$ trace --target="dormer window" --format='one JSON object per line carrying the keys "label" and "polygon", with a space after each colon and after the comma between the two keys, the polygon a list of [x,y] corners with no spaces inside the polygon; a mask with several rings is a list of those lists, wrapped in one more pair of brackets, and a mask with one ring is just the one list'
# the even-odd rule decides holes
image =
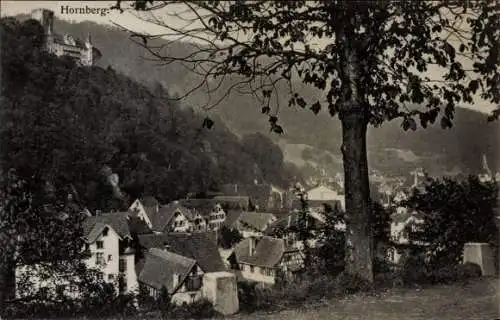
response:
{"label": "dormer window", "polygon": [[109,227],[108,229],[107,227],[105,228],[104,229],[102,233],[103,238],[104,237],[108,236]]}

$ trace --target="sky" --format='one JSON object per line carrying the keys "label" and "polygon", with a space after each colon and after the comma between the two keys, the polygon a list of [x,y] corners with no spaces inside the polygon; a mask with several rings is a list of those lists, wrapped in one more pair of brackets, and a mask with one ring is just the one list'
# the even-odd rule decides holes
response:
{"label": "sky", "polygon": [[[1,16],[10,16],[20,14],[29,14],[33,9],[44,8],[54,11],[57,18],[69,21],[80,22],[87,20],[97,23],[110,25],[117,24],[131,30],[141,33],[158,34],[164,32],[164,29],[153,24],[148,23],[136,17],[130,12],[119,13],[117,10],[109,10],[110,7],[116,3],[116,1],[18,1],[8,1],[2,0],[0,3],[0,12]],[[494,105],[490,103],[476,99],[478,101],[473,105],[463,105],[465,107],[486,113],[490,112],[494,109]],[[165,15],[164,19],[169,25],[178,26],[182,26],[182,21],[176,21],[173,17]],[[74,12],[74,10],[79,8],[88,9],[94,9],[94,13],[83,14]],[[128,5],[127,1],[124,5]]]}

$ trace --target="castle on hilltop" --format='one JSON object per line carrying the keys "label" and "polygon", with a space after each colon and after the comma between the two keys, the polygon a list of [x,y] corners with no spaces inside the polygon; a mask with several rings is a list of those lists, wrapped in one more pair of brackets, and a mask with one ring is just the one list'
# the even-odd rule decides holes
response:
{"label": "castle on hilltop", "polygon": [[54,16],[54,12],[46,9],[34,9],[31,14],[31,18],[40,22],[44,30],[45,38],[45,47],[47,51],[58,56],[68,56],[75,59],[79,64],[86,66],[92,66],[101,56],[100,51],[94,47],[91,41],[91,37],[89,32],[87,39],[83,41],[68,34],[62,35],[55,33],[53,28]]}

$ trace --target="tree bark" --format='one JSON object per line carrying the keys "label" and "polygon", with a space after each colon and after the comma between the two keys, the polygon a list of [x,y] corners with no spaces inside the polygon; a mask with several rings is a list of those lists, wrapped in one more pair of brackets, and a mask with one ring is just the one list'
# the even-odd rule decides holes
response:
{"label": "tree bark", "polygon": [[8,300],[14,298],[15,294],[15,285],[16,287],[15,278],[15,271],[14,252],[8,245],[4,246],[5,252],[1,255],[3,260],[0,263],[0,310],[4,310],[4,303]]}
{"label": "tree bark", "polygon": [[371,233],[370,218],[370,205],[368,171],[366,144],[367,123],[366,118],[363,113],[357,112],[353,112],[342,117],[342,147],[345,181],[346,228],[346,271],[352,274],[355,274],[370,282],[373,282],[373,268],[372,264],[373,252],[373,238]]}
{"label": "tree bark", "polygon": [[[370,225],[371,221],[370,216],[371,211],[368,172],[368,166],[366,144],[366,137],[369,120],[369,114],[368,103],[365,99],[363,83],[363,77],[367,69],[364,65],[362,48],[359,37],[355,33],[355,10],[349,1],[345,1],[343,14],[340,19],[340,23],[337,32],[337,46],[341,49],[339,74],[342,84],[342,92],[339,115],[342,126],[342,145],[341,149],[343,156],[346,215],[346,271],[350,273],[361,277],[369,282],[373,282],[373,238]],[[338,13],[334,11],[332,17],[338,17]]]}

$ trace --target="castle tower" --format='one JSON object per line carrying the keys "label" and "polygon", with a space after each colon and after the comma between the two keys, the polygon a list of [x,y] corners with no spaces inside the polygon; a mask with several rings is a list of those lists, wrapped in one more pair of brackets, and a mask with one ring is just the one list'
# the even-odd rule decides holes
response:
{"label": "castle tower", "polygon": [[93,46],[91,38],[91,34],[89,31],[87,38],[85,42],[85,51],[82,52],[82,63],[85,65],[89,66],[93,65],[94,61],[93,52]]}
{"label": "castle tower", "polygon": [[31,18],[40,22],[40,23],[44,29],[44,34],[47,35],[51,35],[53,34],[53,30],[54,12],[50,10],[44,9],[36,9],[31,12]]}
{"label": "castle tower", "polygon": [[45,47],[48,52],[53,52],[54,38],[53,22],[54,20],[54,12],[50,10],[44,9],[36,9],[31,12],[31,18],[38,21],[42,26],[44,31],[45,39]]}

